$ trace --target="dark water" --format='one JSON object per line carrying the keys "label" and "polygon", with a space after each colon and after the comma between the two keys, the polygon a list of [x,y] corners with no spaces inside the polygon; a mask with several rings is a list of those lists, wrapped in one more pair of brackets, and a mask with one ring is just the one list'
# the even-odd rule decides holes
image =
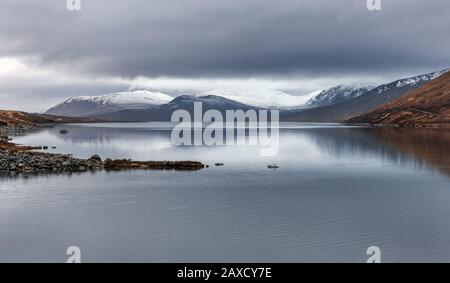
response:
{"label": "dark water", "polygon": [[[332,262],[340,261],[365,262],[367,246],[380,246],[384,262],[450,261],[450,132],[442,130],[413,130],[358,128],[316,125],[294,125],[280,131],[280,153],[275,157],[261,157],[258,146],[208,146],[175,147],[170,143],[170,132],[154,124],[113,125],[63,126],[70,131],[67,135],[60,135],[58,127],[16,138],[17,143],[56,146],[55,152],[71,153],[84,158],[98,153],[104,158],[130,158],[142,160],[197,160],[210,164],[222,161],[226,166],[210,168],[195,172],[154,171],[106,172],[21,178],[0,177],[0,261],[64,262],[66,247],[75,245],[82,249],[82,261],[145,262]],[[275,171],[266,168],[271,163],[278,163],[281,167]]]}

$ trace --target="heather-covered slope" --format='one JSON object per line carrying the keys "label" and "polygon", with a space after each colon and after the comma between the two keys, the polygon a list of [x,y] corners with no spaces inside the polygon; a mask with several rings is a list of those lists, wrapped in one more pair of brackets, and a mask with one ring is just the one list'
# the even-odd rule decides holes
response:
{"label": "heather-covered slope", "polygon": [[95,119],[85,118],[77,118],[56,116],[44,114],[34,114],[18,111],[4,110],[0,110],[0,126],[7,127],[34,127],[48,124],[63,123],[95,122]]}
{"label": "heather-covered slope", "polygon": [[376,109],[359,116],[348,119],[347,122],[354,123],[386,124],[393,125],[397,125],[407,127],[421,127],[425,126],[440,127],[450,127],[450,71],[436,79],[429,82],[401,97]]}

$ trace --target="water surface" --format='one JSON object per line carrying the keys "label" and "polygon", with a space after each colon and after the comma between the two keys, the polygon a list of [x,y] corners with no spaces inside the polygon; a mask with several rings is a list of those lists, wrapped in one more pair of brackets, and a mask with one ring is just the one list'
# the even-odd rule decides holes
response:
{"label": "water surface", "polygon": [[[106,172],[14,178],[0,176],[0,262],[45,261],[65,262],[65,248],[74,245],[81,247],[83,261],[88,262],[295,262],[335,262],[339,261],[366,262],[366,248],[373,245],[381,247],[383,261],[450,261],[450,132],[442,130],[412,130],[342,127],[337,125],[309,124],[292,124],[280,130],[280,153],[274,157],[261,157],[258,146],[192,146],[176,147],[171,144],[169,126],[142,123],[138,124],[101,124],[60,126],[16,138],[15,142],[30,145],[56,146],[55,153],[72,153],[83,159],[97,153],[104,158],[131,158],[139,160],[197,160],[211,165],[222,161],[226,166],[209,168],[196,172],[150,171]],[[280,164],[279,170],[267,170],[267,164]],[[62,127],[70,132],[65,135],[58,133]]]}

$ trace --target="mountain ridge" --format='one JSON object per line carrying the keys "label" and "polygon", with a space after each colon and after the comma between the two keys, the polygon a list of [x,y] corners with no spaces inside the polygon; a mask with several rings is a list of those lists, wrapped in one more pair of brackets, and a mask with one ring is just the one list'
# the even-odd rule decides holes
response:
{"label": "mountain ridge", "polygon": [[341,103],[358,97],[371,90],[376,87],[370,86],[361,86],[343,85],[339,85],[322,91],[317,95],[307,101],[306,105],[308,106],[315,107],[326,106]]}

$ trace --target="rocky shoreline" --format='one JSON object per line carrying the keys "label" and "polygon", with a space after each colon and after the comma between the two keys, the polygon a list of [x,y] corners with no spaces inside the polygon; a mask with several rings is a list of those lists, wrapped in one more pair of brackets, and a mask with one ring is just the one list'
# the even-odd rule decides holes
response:
{"label": "rocky shoreline", "polygon": [[65,173],[92,172],[104,170],[109,171],[136,170],[179,170],[190,171],[202,169],[206,167],[201,162],[193,161],[135,161],[130,159],[114,160],[108,158],[103,161],[97,154],[87,159],[76,158],[69,154],[56,154],[31,151],[36,147],[23,146],[4,141],[0,143],[0,174],[6,175],[15,174],[23,174],[27,175],[55,173]]}

